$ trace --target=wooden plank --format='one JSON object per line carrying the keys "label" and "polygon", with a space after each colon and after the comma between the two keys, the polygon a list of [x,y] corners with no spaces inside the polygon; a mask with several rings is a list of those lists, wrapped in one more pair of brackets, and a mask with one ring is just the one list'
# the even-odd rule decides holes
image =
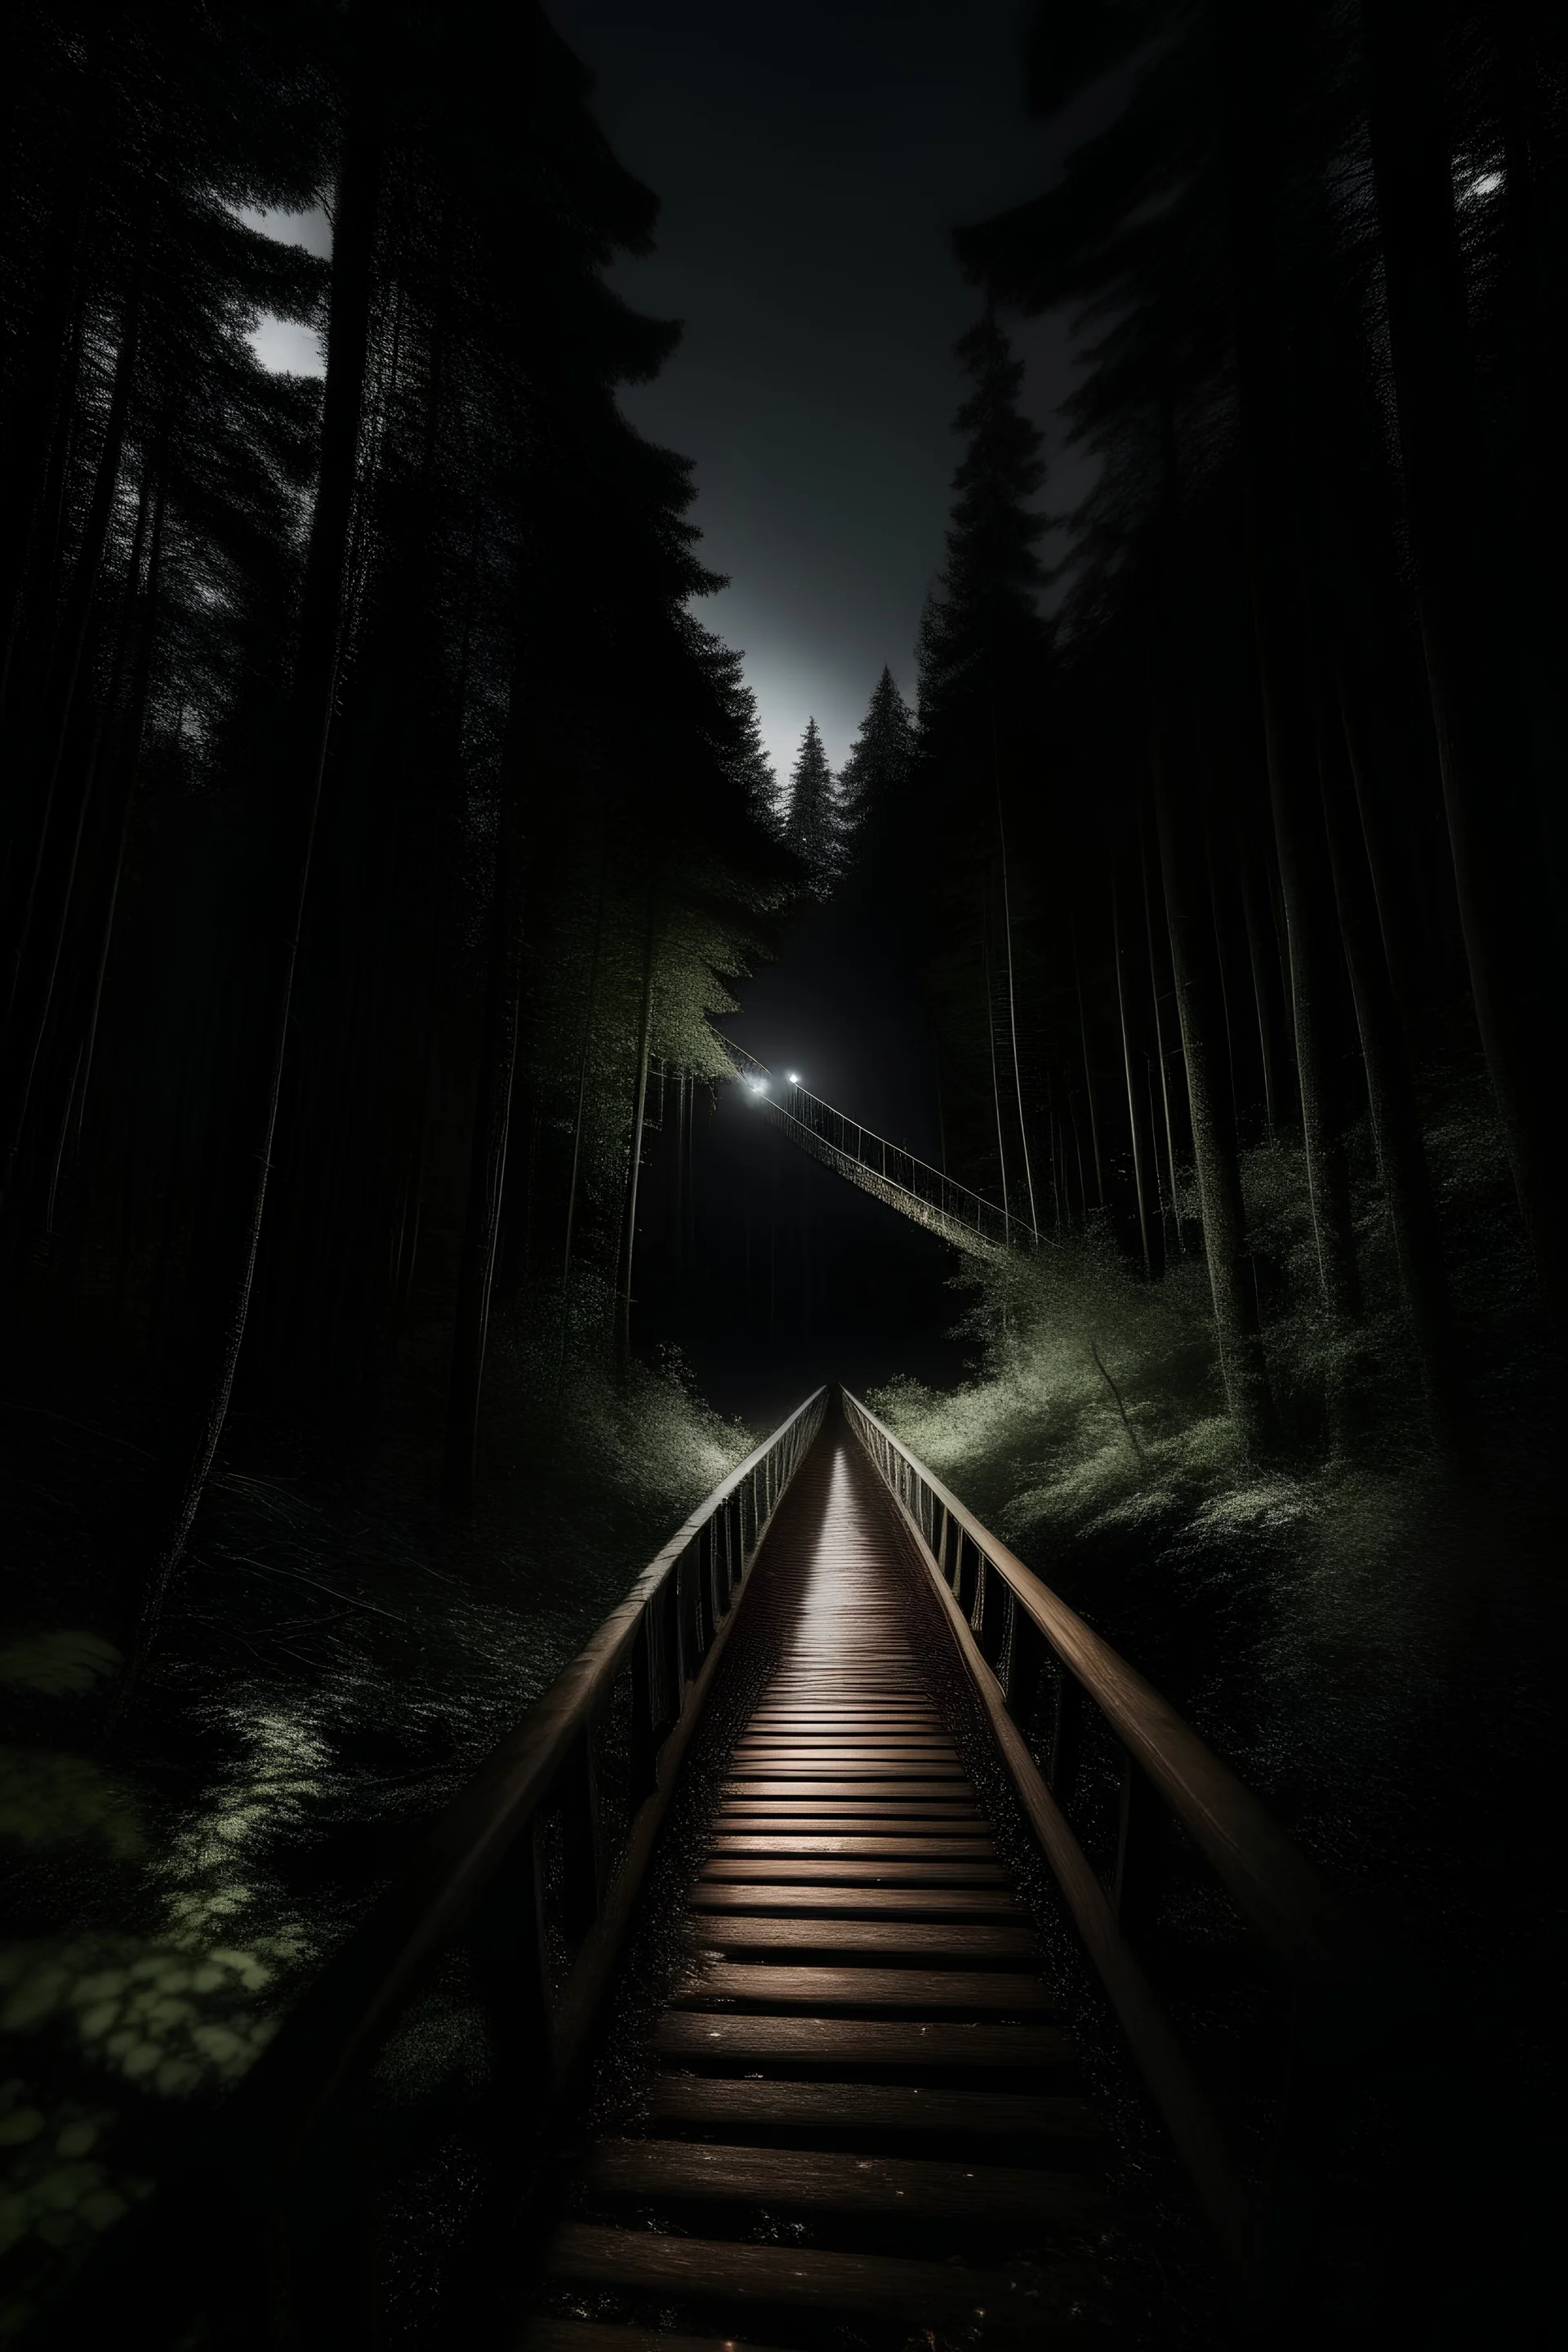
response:
{"label": "wooden plank", "polygon": [[960,1774],[935,1780],[925,1778],[884,1780],[858,1778],[847,1780],[771,1776],[733,1780],[724,1783],[721,1793],[724,1798],[785,1799],[793,1795],[826,1800],[837,1798],[900,1801],[958,1800],[972,1793],[970,1783]]}
{"label": "wooden plank", "polygon": [[894,1915],[946,1918],[1023,1916],[1014,1895],[1007,1890],[933,1887],[841,1886],[699,1882],[689,1891],[688,1903],[693,1910],[763,1911],[784,1915],[829,1913],[843,1916]]}
{"label": "wooden plank", "polygon": [[948,2161],[661,2139],[599,2142],[588,2152],[584,2183],[593,2191],[657,2201],[668,2198],[760,2204],[797,2210],[893,2214],[914,2221],[984,2219],[1039,2226],[1082,2226],[1104,2211],[1108,2200],[1102,2182],[1079,2174]]}
{"label": "wooden plank", "polygon": [[653,2116],[698,2126],[926,2133],[984,2137],[1014,2137],[1093,2147],[1104,2141],[1104,2129],[1091,2105],[1082,2099],[1030,2093],[974,2092],[894,2084],[783,2082],[670,2074],[658,2078],[650,2096]]}
{"label": "wooden plank", "polygon": [[821,1706],[761,1707],[749,1718],[748,1731],[772,1733],[866,1727],[920,1730],[948,1737],[948,1727],[935,1709],[908,1704],[866,1702],[858,1706]]}
{"label": "wooden plank", "polygon": [[755,1965],[709,1960],[678,1996],[683,2005],[715,1999],[737,1999],[759,2003],[944,2008],[1001,2011],[1049,2010],[1056,2003],[1038,1977],[979,1971],[907,1969],[798,1967],[786,1964]]}
{"label": "wooden plank", "polygon": [[547,2274],[552,2281],[667,2296],[865,2313],[921,2326],[941,2317],[952,2322],[1027,2321],[1035,2343],[1067,2339],[1044,2323],[1026,2273],[973,2270],[958,2264],[913,2262],[892,2257],[771,2245],[742,2244],[571,2222],[558,2231],[547,2257]]}
{"label": "wooden plank", "polygon": [[845,1856],[801,1860],[762,1854],[715,1855],[703,1864],[703,1878],[713,1881],[773,1879],[782,1884],[852,1885],[918,1886],[993,1885],[1008,1884],[1005,1871],[995,1862],[894,1861]]}
{"label": "wooden plank", "polygon": [[711,1822],[716,1837],[823,1837],[837,1832],[850,1837],[990,1837],[992,1827],[984,1813],[975,1813],[973,1806],[903,1806],[885,1803],[877,1813],[862,1813],[852,1798],[834,1797],[836,1801],[807,1811],[799,1801],[763,1811],[756,1806],[721,1806]]}
{"label": "wooden plank", "polygon": [[868,1736],[853,1739],[807,1739],[804,1738],[745,1739],[738,1742],[733,1752],[737,1764],[758,1760],[773,1764],[796,1762],[805,1764],[887,1759],[903,1761],[929,1759],[957,1762],[957,1752],[951,1740],[916,1740],[892,1737],[879,1738]]}
{"label": "wooden plank", "polygon": [[1058,2026],[943,2020],[855,2020],[673,2011],[660,2017],[655,2044],[661,2056],[710,2064],[805,2064],[906,2071],[927,2068],[997,2070],[1017,2074],[1043,2068],[1055,2070],[1077,2061],[1078,2053],[1068,2035]]}
{"label": "wooden plank", "polygon": [[960,1861],[987,1857],[994,1851],[988,1827],[973,1832],[903,1837],[868,1833],[819,1834],[745,1832],[715,1834],[709,1852],[725,1857],[750,1854],[784,1858],[810,1856]]}
{"label": "wooden plank", "polygon": [[898,1736],[952,1739],[948,1727],[931,1712],[866,1706],[858,1710],[760,1712],[750,1718],[744,1736],[752,1738],[835,1738],[843,1735]]}
{"label": "wooden plank", "polygon": [[837,1920],[816,1917],[784,1919],[705,1914],[689,1916],[685,1930],[687,1941],[731,1949],[779,1949],[805,1948],[823,1950],[941,1954],[953,1957],[1039,1958],[1038,1947],[1033,1935],[1023,1926],[927,1923],[900,1920]]}
{"label": "wooden plank", "polygon": [[817,1826],[826,1820],[850,1822],[898,1822],[915,1820],[927,1825],[963,1827],[968,1822],[984,1822],[985,1816],[975,1804],[964,1804],[958,1797],[944,1805],[934,1797],[924,1797],[901,1803],[894,1797],[749,1797],[737,1804],[721,1804],[714,1822],[763,1828],[780,1821],[803,1821]]}

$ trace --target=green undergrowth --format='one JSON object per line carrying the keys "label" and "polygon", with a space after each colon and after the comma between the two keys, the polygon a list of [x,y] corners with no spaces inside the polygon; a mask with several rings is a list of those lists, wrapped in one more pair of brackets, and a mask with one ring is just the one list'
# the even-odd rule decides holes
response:
{"label": "green undergrowth", "polygon": [[[1445,1879],[1447,1898],[1462,1900],[1439,1816],[1454,1782],[1439,1729],[1462,1686],[1467,1705],[1496,1706],[1500,1718],[1486,1754],[1489,1777],[1545,1736],[1555,1634],[1541,1634],[1555,1588],[1548,1391],[1494,1127],[1483,1110],[1463,1105],[1434,1123],[1428,1137],[1451,1256],[1468,1389],[1471,1447],[1464,1465],[1441,1459],[1430,1444],[1402,1314],[1391,1241],[1363,1139],[1356,1139],[1356,1206],[1367,1311],[1349,1344],[1333,1345],[1318,1313],[1304,1168],[1300,1149],[1284,1142],[1252,1152],[1243,1172],[1271,1381],[1288,1435],[1275,1459],[1249,1461],[1224,1409],[1208,1287],[1192,1223],[1163,1277],[1151,1283],[1105,1230],[1050,1234],[1037,1252],[965,1275],[963,1329],[976,1350],[972,1377],[949,1394],[898,1381],[869,1400],[897,1433],[1005,1540],[1161,1685],[1330,1859],[1385,1891],[1404,1878],[1418,1908]],[[1322,1399],[1331,1380],[1349,1389],[1352,1423],[1331,1445]]]}
{"label": "green undergrowth", "polygon": [[104,1731],[120,1655],[106,1628],[144,1457],[112,1433],[35,1405],[0,1416],[19,1507],[9,1631],[0,1638],[0,1696],[10,1734],[0,1752],[0,1854],[12,1889],[0,1972],[0,2332],[15,2325],[52,2272],[146,2192],[190,2118],[237,2080],[430,1816],[552,1680],[681,1519],[755,1441],[704,1406],[676,1359],[616,1374],[591,1348],[524,1336],[502,1322],[492,1341],[479,1505],[460,1522],[436,1508],[436,1452],[406,1437],[353,1463],[321,1462],[289,1430],[239,1426],[205,1507],[142,1692],[121,1732]]}

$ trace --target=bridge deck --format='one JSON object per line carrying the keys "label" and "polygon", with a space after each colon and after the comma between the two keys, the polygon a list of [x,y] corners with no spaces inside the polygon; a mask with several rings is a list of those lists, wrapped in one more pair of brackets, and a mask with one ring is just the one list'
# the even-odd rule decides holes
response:
{"label": "bridge deck", "polygon": [[941,1711],[921,1653],[921,1626],[882,1489],[837,1422],[824,1429],[770,1530],[758,1601],[784,1620],[776,1664],[735,1748],[681,1924],[690,1963],[656,2028],[657,2072],[642,2132],[593,2145],[549,2254],[542,2308],[528,2335],[536,2352],[677,2352],[681,2344],[812,2340],[848,2320],[860,2342],[904,2344],[910,2331],[1026,2333],[1032,2343],[1070,2334],[1074,2236],[1080,2241],[1106,2203],[1099,2116],[1076,2091],[1074,2047],[1058,2021],[1042,1957]]}

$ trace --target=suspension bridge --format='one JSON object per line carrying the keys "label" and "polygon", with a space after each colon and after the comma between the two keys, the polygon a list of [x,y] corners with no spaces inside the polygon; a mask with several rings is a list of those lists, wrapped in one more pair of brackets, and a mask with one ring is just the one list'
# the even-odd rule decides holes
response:
{"label": "suspension bridge", "polygon": [[[132,2310],[143,2344],[360,2348],[396,2342],[521,2345],[530,2352],[737,2352],[737,2347],[1100,2344],[1097,2247],[1126,2220],[1129,2188],[1102,2064],[1091,2071],[1068,2014],[1069,1983],[1096,1983],[1118,2070],[1138,2087],[1192,2217],[1256,2342],[1322,2341],[1300,2317],[1299,2283],[1346,2218],[1321,2179],[1368,1998],[1368,1937],[1258,1799],[1162,1697],[853,1395],[818,1389],[718,1486],[460,1794],[311,1985],[226,2105],[198,2126],[150,2200],[110,2228],[65,2299],[35,2315],[30,2342],[110,2342]],[[1188,2006],[1229,2002],[1272,2111],[1242,2133],[1173,2017],[1166,1976]],[[1243,1969],[1218,1929],[1222,1916],[1253,1956]],[[1196,1944],[1173,1932],[1198,1908]]]}
{"label": "suspension bridge", "polygon": [[737,1076],[759,1112],[795,1146],[860,1189],[967,1254],[993,1259],[1037,1238],[1028,1222],[949,1178],[946,1173],[850,1118],[808,1090],[795,1074],[778,1076],[740,1045],[725,1038],[722,1042]]}

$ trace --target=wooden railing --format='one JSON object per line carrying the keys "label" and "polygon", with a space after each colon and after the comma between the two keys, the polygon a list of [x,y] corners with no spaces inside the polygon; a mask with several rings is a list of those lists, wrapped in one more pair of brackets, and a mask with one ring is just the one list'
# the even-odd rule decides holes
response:
{"label": "wooden railing", "polygon": [[97,2341],[132,2307],[141,2341],[186,2342],[190,2322],[204,2312],[215,2345],[347,2347],[381,2341],[383,2290],[377,2251],[389,2171],[407,2154],[408,2120],[374,2079],[399,2030],[419,2035],[418,2006],[443,1970],[454,1974],[484,2043],[490,2141],[506,2151],[498,2168],[500,2235],[541,2133],[588,2044],[676,1778],[734,1619],[733,1611],[771,1518],[822,1422],[827,1392],[820,1389],[721,1483],[661,1550],[626,1596],[425,1836],[408,1864],[336,1954],[195,2148],[144,2207],[110,2231],[90,2269],[35,2321],[29,2342]]}
{"label": "wooden railing", "polygon": [[[976,1518],[873,1412],[846,1391],[843,1402],[849,1426],[894,1499],[915,1555],[929,1574],[1021,1802],[1117,2015],[1137,2065],[1258,2325],[1280,2305],[1310,2229],[1315,2155],[1357,2040],[1365,2032],[1373,1971],[1369,1935],[1259,1801],[1136,1671]],[[1292,2010],[1270,2157],[1261,2179],[1250,2179],[1232,2130],[1158,1999],[1144,1962],[1154,1949],[1169,1824],[1178,1822],[1290,1985]],[[1068,1818],[1079,1770],[1086,1708],[1096,1709],[1121,1756],[1115,1865],[1102,1876],[1092,1867]]]}
{"label": "wooden railing", "polygon": [[858,1187],[967,1254],[995,1260],[1013,1247],[1038,1240],[1027,1222],[955,1181],[942,1171],[838,1111],[792,1076],[778,1078],[760,1060],[731,1039],[722,1039],[725,1050],[754,1104],[793,1143]]}

